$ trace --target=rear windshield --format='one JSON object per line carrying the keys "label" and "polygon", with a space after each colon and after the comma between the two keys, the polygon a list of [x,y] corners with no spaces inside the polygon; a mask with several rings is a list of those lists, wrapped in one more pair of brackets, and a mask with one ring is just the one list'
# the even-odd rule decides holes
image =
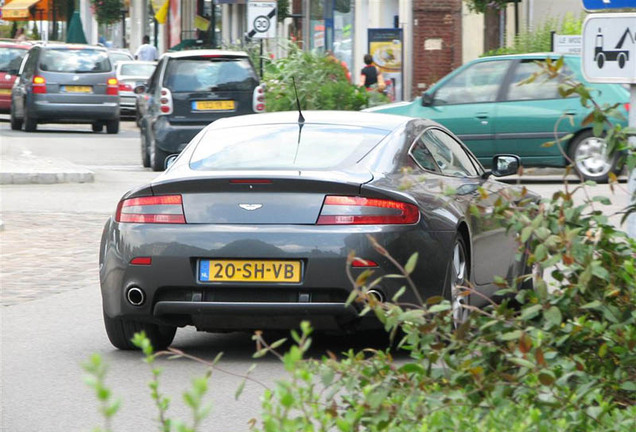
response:
{"label": "rear windshield", "polygon": [[17,72],[20,66],[21,62],[25,55],[27,51],[26,49],[12,48],[4,47],[0,47],[0,72]]}
{"label": "rear windshield", "polygon": [[98,73],[111,71],[111,64],[108,56],[106,52],[102,50],[86,49],[76,49],[60,48],[58,49],[48,49],[44,51],[40,61],[40,69],[44,71],[68,73]]}
{"label": "rear windshield", "polygon": [[168,65],[164,85],[174,92],[212,91],[235,90],[251,90],[258,84],[258,80],[248,59],[244,58],[233,59],[227,58],[202,58],[192,59],[171,59]]}
{"label": "rear windshield", "polygon": [[204,171],[222,170],[301,169],[318,170],[334,168],[341,165],[352,164],[356,162],[390,133],[385,130],[349,126],[320,124],[306,124],[301,128],[296,124],[276,124],[274,125],[261,125],[221,130],[210,130],[204,135],[193,153],[190,163],[191,169]]}
{"label": "rear windshield", "polygon": [[156,66],[151,64],[126,64],[121,66],[120,71],[120,75],[133,76],[146,77],[150,77],[155,70]]}
{"label": "rear windshield", "polygon": [[129,55],[125,53],[115,52],[109,52],[109,58],[110,56],[112,62],[115,63],[122,61],[130,61],[134,59],[132,55]]}

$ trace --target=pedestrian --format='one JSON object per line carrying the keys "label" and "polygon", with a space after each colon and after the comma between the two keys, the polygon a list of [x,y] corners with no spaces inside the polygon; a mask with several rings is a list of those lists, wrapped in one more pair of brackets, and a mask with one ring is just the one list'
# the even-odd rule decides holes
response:
{"label": "pedestrian", "polygon": [[143,35],[143,43],[137,50],[135,54],[135,59],[145,61],[153,61],[157,60],[158,56],[157,54],[157,50],[154,46],[150,44],[150,39],[148,35]]}
{"label": "pedestrian", "polygon": [[16,41],[20,42],[25,41],[28,39],[25,33],[25,32],[24,28],[19,28],[16,33],[15,37]]}
{"label": "pedestrian", "polygon": [[360,81],[363,86],[368,90],[376,88],[380,92],[384,92],[386,86],[381,72],[378,67],[373,64],[373,57],[369,54],[365,54],[364,59],[365,67],[361,69]]}

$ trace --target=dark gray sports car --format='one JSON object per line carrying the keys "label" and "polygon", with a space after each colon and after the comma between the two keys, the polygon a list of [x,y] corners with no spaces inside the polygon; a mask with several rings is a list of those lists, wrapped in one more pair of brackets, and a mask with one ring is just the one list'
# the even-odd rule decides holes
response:
{"label": "dark gray sports car", "polygon": [[[495,275],[511,279],[523,273],[526,265],[516,258],[518,243],[496,222],[471,215],[470,204],[478,199],[487,209],[509,186],[490,179],[491,175],[515,174],[520,159],[511,155],[496,156],[493,172],[485,171],[478,161],[452,133],[433,121],[384,114],[322,111],[261,114],[219,119],[200,132],[167,170],[152,183],[127,193],[104,228],[100,252],[100,276],[105,325],[111,343],[119,349],[133,349],[130,339],[136,331],[145,330],[157,349],[171,345],[177,326],[195,325],[198,330],[215,331],[295,328],[302,319],[309,319],[316,329],[352,331],[379,325],[374,317],[359,318],[357,305],[344,305],[352,287],[346,275],[347,256],[352,249],[360,259],[351,263],[354,276],[371,266],[377,276],[397,273],[397,269],[370,244],[369,234],[399,262],[405,263],[414,251],[420,254],[413,276],[423,298],[441,294],[452,300],[455,317],[462,320],[461,302],[469,301],[479,306],[481,298],[456,296],[454,287],[471,284],[489,296],[496,290],[492,282]],[[405,281],[389,277],[376,286],[374,294],[381,299],[391,299]],[[414,295],[407,291],[400,301],[416,303]]]}

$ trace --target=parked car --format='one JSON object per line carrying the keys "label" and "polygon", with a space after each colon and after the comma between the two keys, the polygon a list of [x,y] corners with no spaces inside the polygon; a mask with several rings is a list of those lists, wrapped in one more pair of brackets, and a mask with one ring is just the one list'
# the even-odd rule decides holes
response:
{"label": "parked car", "polygon": [[115,65],[116,71],[116,77],[119,83],[120,109],[120,114],[135,115],[137,118],[137,94],[133,92],[136,87],[143,86],[154,71],[156,67],[157,62],[135,61],[120,61]]}
{"label": "parked car", "polygon": [[114,65],[122,61],[134,61],[135,59],[133,55],[129,50],[125,49],[119,49],[109,48],[108,53],[109,57]]}
{"label": "parked car", "polygon": [[[311,111],[272,113],[220,119],[205,128],[155,181],[125,194],[103,230],[99,260],[104,323],[111,343],[119,349],[133,349],[130,339],[136,331],[145,330],[155,348],[161,349],[171,344],[177,327],[192,325],[205,332],[294,328],[307,318],[317,330],[354,330],[382,326],[374,317],[360,317],[361,304],[345,305],[353,286],[347,276],[347,265],[355,278],[369,268],[378,277],[399,272],[371,243],[370,235],[399,262],[405,263],[415,251],[421,257],[411,275],[422,298],[443,295],[451,300],[453,315],[458,323],[466,320],[465,302],[478,306],[499,289],[492,283],[495,276],[511,279],[526,273],[526,258],[519,258],[517,240],[492,219],[485,223],[469,209],[477,199],[487,213],[499,198],[515,189],[490,177],[517,173],[519,158],[513,155],[496,155],[493,171],[487,171],[454,135],[436,122],[393,115],[349,112]],[[391,299],[403,285],[403,279],[385,278],[370,293],[381,300]],[[481,295],[459,296],[459,287],[471,284]],[[417,296],[408,290],[399,301],[418,304]],[[347,258],[352,250],[359,257],[349,264]],[[453,195],[442,193],[449,188],[458,192]]]}
{"label": "parked car", "polygon": [[93,131],[100,132],[106,126],[107,133],[116,134],[119,130],[119,90],[114,70],[105,48],[95,46],[50,43],[45,45],[36,45],[29,50],[22,63],[19,74],[12,91],[11,118],[11,129],[20,130],[23,124],[26,132],[36,131],[38,123],[91,123]]}
{"label": "parked car", "polygon": [[243,52],[215,50],[188,50],[163,54],[155,70],[146,86],[139,87],[134,91],[139,94],[138,105],[140,116],[141,148],[143,166],[158,171],[163,170],[166,157],[171,154],[180,152],[194,136],[208,124],[220,118],[265,111],[264,90],[260,85],[258,76],[247,54]]}
{"label": "parked car", "polygon": [[4,41],[3,39],[0,43],[0,113],[6,114],[10,112],[11,100],[11,90],[15,81],[21,63],[23,58],[32,44],[26,42]]}
{"label": "parked car", "polygon": [[562,167],[569,164],[558,146],[544,146],[545,142],[555,141],[555,134],[560,138],[573,134],[564,143],[564,150],[573,161],[576,169],[587,179],[606,182],[609,172],[618,170],[617,157],[607,156],[605,139],[593,135],[591,125],[582,125],[591,108],[582,106],[577,94],[562,99],[557,89],[565,77],[569,76],[593,89],[592,93],[600,104],[619,104],[625,120],[618,120],[623,126],[627,126],[627,111],[630,93],[620,84],[593,84],[586,82],[581,73],[580,56],[565,55],[561,79],[550,80],[540,79],[528,84],[520,84],[541,68],[536,62],[543,61],[547,58],[557,59],[559,54],[537,54],[511,55],[481,58],[470,62],[450,73],[412,102],[392,104],[368,109],[373,111],[433,119],[446,126],[461,138],[483,164],[488,165],[494,153],[513,153],[521,157],[524,166],[545,167]]}

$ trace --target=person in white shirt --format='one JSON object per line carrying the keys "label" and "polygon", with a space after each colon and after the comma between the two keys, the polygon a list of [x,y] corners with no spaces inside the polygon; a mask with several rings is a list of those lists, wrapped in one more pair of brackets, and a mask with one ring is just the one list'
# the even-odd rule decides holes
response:
{"label": "person in white shirt", "polygon": [[157,60],[157,49],[152,45],[150,45],[150,39],[148,35],[143,36],[143,43],[137,50],[135,54],[135,59],[145,61],[153,61]]}

